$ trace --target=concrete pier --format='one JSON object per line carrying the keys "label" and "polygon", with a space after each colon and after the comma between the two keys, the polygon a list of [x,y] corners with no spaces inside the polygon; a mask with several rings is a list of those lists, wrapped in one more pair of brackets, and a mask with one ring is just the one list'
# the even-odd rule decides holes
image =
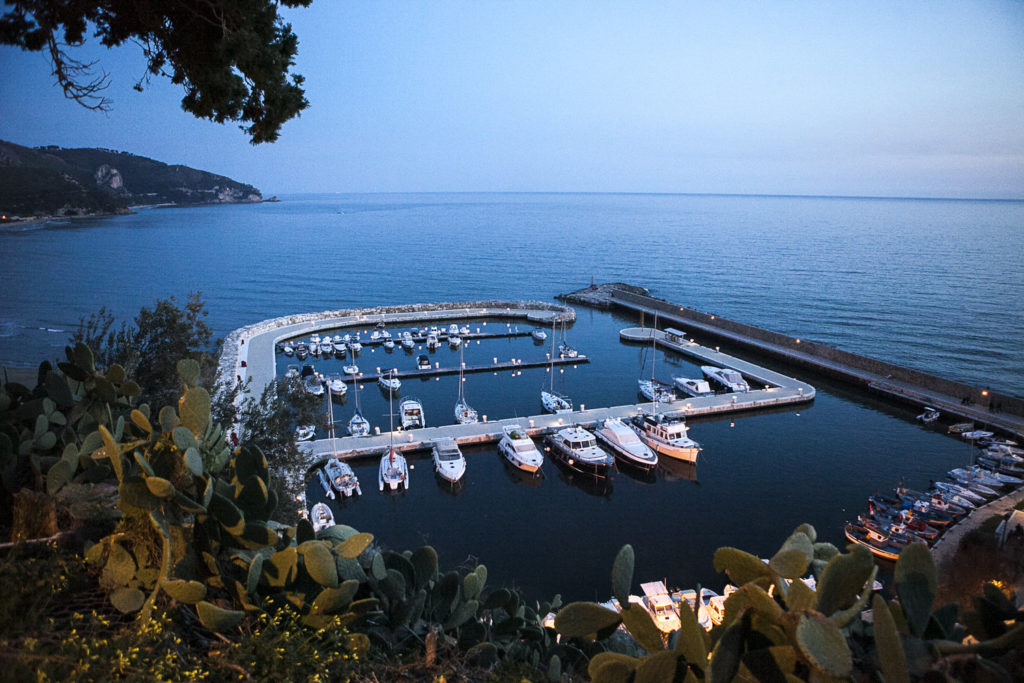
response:
{"label": "concrete pier", "polygon": [[[466,374],[489,372],[503,372],[552,366],[563,366],[589,363],[590,359],[584,355],[571,358],[560,358],[537,360],[512,359],[504,361],[496,361],[490,364],[466,365],[462,371]],[[445,367],[433,367],[429,369],[396,370],[395,375],[399,380],[425,379],[437,376],[456,375],[460,372],[459,366],[447,366]],[[365,373],[361,372],[356,377],[359,382],[376,382],[382,374],[389,375],[392,369],[382,366],[379,372],[375,371]],[[349,374],[341,377],[347,382],[351,382],[352,378]]]}
{"label": "concrete pier", "polygon": [[971,421],[979,427],[1024,437],[1024,399],[986,388],[975,387],[852,353],[819,343],[788,336],[736,322],[643,294],[638,287],[623,288],[620,283],[586,288],[558,297],[563,301],[606,309],[619,309],[642,315],[650,321],[657,315],[659,327],[674,327],[754,351],[847,382],[894,401],[919,407],[933,406],[943,414],[943,421]]}

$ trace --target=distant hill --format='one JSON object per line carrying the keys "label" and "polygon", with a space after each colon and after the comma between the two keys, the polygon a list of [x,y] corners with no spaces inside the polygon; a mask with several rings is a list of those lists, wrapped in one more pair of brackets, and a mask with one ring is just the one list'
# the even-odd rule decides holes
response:
{"label": "distant hill", "polygon": [[255,187],[218,175],[179,165],[171,165],[126,152],[96,148],[65,149],[55,146],[29,148],[0,140],[0,214],[10,217],[57,216],[126,213],[130,206],[164,204],[187,205],[262,201],[262,194]]}

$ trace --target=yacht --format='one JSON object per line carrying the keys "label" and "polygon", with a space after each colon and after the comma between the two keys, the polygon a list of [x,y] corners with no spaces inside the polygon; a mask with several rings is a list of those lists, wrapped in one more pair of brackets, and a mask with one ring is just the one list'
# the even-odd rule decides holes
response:
{"label": "yacht", "polygon": [[713,366],[701,366],[702,373],[710,380],[732,392],[744,392],[749,391],[749,386],[738,371],[726,368],[720,368]]}
{"label": "yacht", "polygon": [[462,339],[457,335],[449,335],[448,340],[451,349],[455,349],[460,347]]}
{"label": "yacht", "polygon": [[335,376],[328,379],[328,387],[332,396],[339,397],[345,396],[347,392],[347,386],[342,378]]}
{"label": "yacht", "polygon": [[543,457],[525,430],[518,424],[503,426],[503,436],[499,442],[498,449],[509,462],[516,467],[527,472],[534,473],[541,469],[543,462]]}
{"label": "yacht", "polygon": [[310,515],[310,521],[315,533],[335,525],[335,519],[333,513],[328,505],[322,502],[318,502],[312,507]]}
{"label": "yacht", "polygon": [[453,438],[444,438],[433,442],[432,453],[435,470],[444,479],[452,483],[458,482],[466,472],[466,461],[457,444]]}
{"label": "yacht", "polygon": [[664,634],[669,634],[680,629],[681,625],[679,614],[674,602],[663,581],[654,581],[640,584],[644,594],[643,599],[636,596],[630,596],[629,601],[640,606],[649,613],[657,628]]}
{"label": "yacht", "polygon": [[425,427],[425,420],[422,403],[417,399],[410,397],[400,401],[400,407],[401,425],[403,429],[412,429]]}
{"label": "yacht", "polygon": [[571,426],[560,430],[553,435],[547,436],[546,441],[554,457],[561,461],[571,468],[583,473],[601,477],[607,476],[614,463],[614,458],[599,447],[595,439],[594,435],[581,427]]}
{"label": "yacht", "polygon": [[361,495],[361,492],[358,479],[350,465],[336,458],[330,458],[325,464],[323,469],[330,483],[339,494],[345,497],[350,497],[354,495]]}
{"label": "yacht", "polygon": [[410,333],[405,331],[401,339],[401,344],[404,349],[411,350],[415,347],[415,343]]}
{"label": "yacht", "polygon": [[666,403],[674,401],[676,397],[672,389],[666,385],[653,379],[638,379],[638,389],[640,394],[649,401],[656,401],[660,403]]}
{"label": "yacht", "polygon": [[435,333],[432,332],[427,335],[426,343],[427,349],[433,350],[439,348],[440,344],[438,337]]}
{"label": "yacht", "polygon": [[318,338],[314,338],[309,342],[308,347],[309,354],[315,357],[319,357],[321,352],[319,343]]}
{"label": "yacht", "polygon": [[347,349],[346,345],[339,343],[334,343],[334,357],[339,360],[345,358]]}
{"label": "yacht", "polygon": [[318,376],[313,374],[306,377],[304,381],[304,387],[306,392],[316,396],[322,396],[324,393],[324,388]]}
{"label": "yacht", "polygon": [[300,360],[305,360],[309,355],[309,350],[304,342],[299,342],[295,348],[295,357]]}
{"label": "yacht", "polygon": [[712,396],[714,393],[709,383],[703,379],[694,379],[682,377],[673,377],[673,383],[676,389],[689,396],[696,397]]}
{"label": "yacht", "polygon": [[634,428],[641,440],[654,451],[659,454],[688,462],[695,463],[700,449],[699,444],[688,437],[688,429],[683,421],[672,421],[659,414],[645,414],[635,419]]}
{"label": "yacht", "polygon": [[453,323],[448,326],[448,334],[449,338],[453,336],[459,336],[459,328],[457,324]]}
{"label": "yacht", "polygon": [[343,365],[343,372],[348,375],[359,375],[359,370],[358,365],[354,364]]}
{"label": "yacht", "polygon": [[378,379],[378,384],[383,391],[391,393],[398,392],[401,387],[401,382],[395,370],[392,370],[381,374]]}
{"label": "yacht", "polygon": [[642,442],[636,432],[618,418],[607,418],[595,433],[596,438],[609,449],[616,458],[629,465],[644,470],[652,470],[658,463],[658,457],[647,445]]}
{"label": "yacht", "polygon": [[334,351],[334,346],[330,336],[325,336],[320,343],[320,351],[322,355],[327,356],[332,355]]}

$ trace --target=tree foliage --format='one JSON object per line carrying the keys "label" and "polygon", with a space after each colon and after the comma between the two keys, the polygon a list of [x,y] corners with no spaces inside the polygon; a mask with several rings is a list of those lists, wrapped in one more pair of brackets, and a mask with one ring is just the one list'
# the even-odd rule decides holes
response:
{"label": "tree foliage", "polygon": [[190,292],[183,307],[179,307],[175,297],[159,300],[152,309],[143,307],[131,326],[123,322],[118,328],[113,314],[104,307],[98,312],[81,319],[79,328],[71,338],[72,345],[80,342],[93,349],[97,364],[104,369],[118,364],[145,390],[139,401],[159,406],[174,404],[182,391],[176,368],[178,360],[190,358],[199,362],[201,377],[207,387],[211,385],[216,362],[210,353],[212,330],[204,321],[207,312],[201,298],[201,292]]}
{"label": "tree foliage", "polygon": [[107,110],[111,104],[102,94],[110,82],[107,73],[94,74],[95,63],[85,63],[74,58],[68,49],[83,45],[89,32],[108,48],[131,41],[140,46],[147,61],[147,72],[134,86],[139,91],[151,76],[164,76],[185,89],[181,107],[193,115],[219,122],[239,121],[253,143],[272,142],[278,138],[282,124],[307,108],[301,75],[289,73],[297,51],[298,39],[278,13],[278,6],[307,7],[312,0],[94,0],[5,0],[6,12],[0,16],[0,43],[49,54],[55,78],[67,96],[90,108]]}

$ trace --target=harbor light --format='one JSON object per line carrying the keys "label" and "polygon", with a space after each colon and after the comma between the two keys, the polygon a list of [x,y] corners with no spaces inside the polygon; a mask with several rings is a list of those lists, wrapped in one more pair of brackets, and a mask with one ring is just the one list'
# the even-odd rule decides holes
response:
{"label": "harbor light", "polygon": [[486,414],[484,415],[482,415],[482,421],[485,423],[487,423],[488,419]]}
{"label": "harbor light", "polygon": [[716,352],[720,352],[720,347],[718,346],[716,346],[715,349]]}
{"label": "harbor light", "polygon": [[988,396],[989,392],[987,389],[985,389],[981,391],[981,395],[984,397]]}
{"label": "harbor light", "polygon": [[495,357],[492,358],[493,364],[497,364],[497,358]]}
{"label": "harbor light", "polygon": [[375,426],[374,429],[374,431],[376,435],[380,435],[380,428],[379,426]]}
{"label": "harbor light", "polygon": [[535,421],[532,419],[531,419],[529,421],[529,426],[533,429],[535,425]]}
{"label": "harbor light", "polygon": [[579,406],[579,410],[582,411],[586,410],[585,409],[585,404],[582,404],[582,402]]}
{"label": "harbor light", "polygon": [[800,344],[801,342],[801,341],[798,337],[795,341],[796,344]]}

